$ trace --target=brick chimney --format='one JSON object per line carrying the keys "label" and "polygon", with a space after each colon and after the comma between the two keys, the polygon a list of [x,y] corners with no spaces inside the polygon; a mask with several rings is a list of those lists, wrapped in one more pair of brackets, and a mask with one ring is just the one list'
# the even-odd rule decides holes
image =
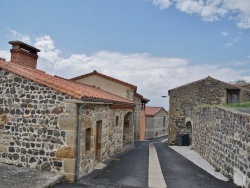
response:
{"label": "brick chimney", "polygon": [[11,54],[11,62],[16,64],[34,69],[36,69],[37,65],[37,61],[38,57],[37,52],[40,52],[40,50],[27,44],[20,41],[11,41],[8,43],[12,45],[12,49],[10,50]]}

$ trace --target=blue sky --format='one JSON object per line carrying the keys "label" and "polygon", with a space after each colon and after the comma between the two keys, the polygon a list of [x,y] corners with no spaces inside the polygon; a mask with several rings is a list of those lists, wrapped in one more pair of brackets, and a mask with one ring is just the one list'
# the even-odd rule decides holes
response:
{"label": "blue sky", "polygon": [[0,0],[0,56],[9,60],[9,40],[21,40],[40,49],[38,68],[50,73],[69,78],[91,72],[95,70],[138,86],[138,92],[152,101],[148,105],[155,106],[163,106],[168,110],[168,101],[159,96],[166,95],[168,90],[195,80],[209,76],[226,81],[241,79],[250,80],[250,0],[244,0],[109,0],[52,0],[25,0],[21,1],[17,0],[8,1]]}

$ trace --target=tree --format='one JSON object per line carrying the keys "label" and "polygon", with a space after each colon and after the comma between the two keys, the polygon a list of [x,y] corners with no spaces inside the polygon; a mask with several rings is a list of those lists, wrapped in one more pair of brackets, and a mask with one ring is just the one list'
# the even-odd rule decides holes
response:
{"label": "tree", "polygon": [[250,84],[250,82],[247,81],[243,79],[239,79],[237,80],[228,82],[231,84],[238,84],[243,85]]}

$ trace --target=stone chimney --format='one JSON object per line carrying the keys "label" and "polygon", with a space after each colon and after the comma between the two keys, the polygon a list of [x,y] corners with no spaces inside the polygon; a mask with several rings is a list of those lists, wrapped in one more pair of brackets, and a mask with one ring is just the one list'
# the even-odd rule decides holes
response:
{"label": "stone chimney", "polygon": [[11,41],[8,43],[12,45],[12,49],[10,50],[11,54],[11,62],[16,64],[34,69],[36,69],[37,65],[37,61],[38,57],[37,52],[40,52],[40,50],[27,44],[20,41]]}

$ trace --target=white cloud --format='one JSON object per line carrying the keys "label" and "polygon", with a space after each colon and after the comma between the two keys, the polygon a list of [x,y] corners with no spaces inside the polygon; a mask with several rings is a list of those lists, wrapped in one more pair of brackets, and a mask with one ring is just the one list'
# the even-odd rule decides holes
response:
{"label": "white cloud", "polygon": [[[37,66],[43,70],[55,70],[54,69],[55,64],[63,59],[60,58],[60,50],[56,49],[54,45],[54,41],[52,40],[50,36],[46,35],[39,37],[36,38],[36,41],[34,45],[37,48],[41,50],[41,52],[39,52],[39,57],[42,62]],[[51,72],[53,75],[53,71]],[[43,63],[44,62],[46,63]]]}
{"label": "white cloud", "polygon": [[239,37],[234,38],[231,42],[229,42],[225,43],[224,46],[226,48],[228,48],[232,46],[239,41]]}
{"label": "white cloud", "polygon": [[[221,67],[217,65],[191,65],[187,59],[180,58],[158,57],[154,57],[149,54],[141,54],[137,53],[129,54],[125,54],[118,52],[100,51],[90,56],[83,54],[73,54],[66,58],[62,57],[60,50],[56,48],[53,41],[50,36],[45,35],[36,39],[35,46],[42,51],[37,54],[39,55],[38,64],[38,68],[50,74],[55,74],[66,78],[70,78],[91,72],[96,69],[99,72],[116,78],[132,84],[138,86],[138,92],[152,101],[148,105],[163,106],[168,110],[168,100],[160,97],[163,95],[168,95],[168,90],[196,80],[204,78],[209,75],[224,81],[229,81],[236,80],[241,78],[241,72],[234,69]],[[9,52],[5,51],[0,51],[0,56],[7,57]]]}
{"label": "white cloud", "polygon": [[220,34],[224,36],[225,36],[225,37],[229,35],[227,32],[224,31]]}
{"label": "white cloud", "polygon": [[189,14],[196,14],[200,16],[203,20],[208,21],[214,21],[218,20],[223,17],[227,17],[229,19],[233,19],[237,21],[237,26],[240,28],[250,28],[250,1],[248,0],[166,0],[166,2],[160,1],[152,0],[153,4],[157,6],[161,9],[163,9],[167,8],[171,5],[175,6],[178,9]]}
{"label": "white cloud", "polygon": [[175,0],[175,4],[176,8],[184,12],[191,14],[197,14],[201,16],[203,20],[208,21],[212,21],[219,20],[220,15],[221,16],[224,16],[227,12],[227,10],[221,7],[219,7],[220,2],[215,0],[213,1],[205,1],[201,0],[197,1],[193,0]]}
{"label": "white cloud", "polygon": [[10,61],[10,52],[8,51],[4,51],[0,50],[0,57],[6,59],[6,61]]}
{"label": "white cloud", "polygon": [[227,48],[231,47],[233,44],[234,43],[229,42],[225,44],[224,47]]}
{"label": "white cloud", "polygon": [[245,81],[250,82],[250,76],[244,76],[240,79],[247,80]]}
{"label": "white cloud", "polygon": [[153,1],[153,5],[157,6],[161,9],[166,9],[167,8],[172,4],[170,0],[151,0]]}
{"label": "white cloud", "polygon": [[249,62],[245,60],[243,61],[233,61],[231,64],[231,65],[236,67],[243,66],[249,64]]}
{"label": "white cloud", "polygon": [[51,37],[47,35],[45,35],[41,37],[38,37],[36,40],[35,46],[38,48],[42,48],[44,52],[50,51],[55,49],[54,42],[51,38]]}
{"label": "white cloud", "polygon": [[12,34],[12,38],[14,38],[14,40],[19,40],[26,43],[30,43],[31,41],[29,36],[24,34],[22,34],[14,30],[10,29],[8,29],[11,33]]}
{"label": "white cloud", "polygon": [[250,1],[248,0],[224,0],[224,7],[229,10],[232,14],[236,14],[236,18],[238,22],[237,25],[240,28],[250,28]]}
{"label": "white cloud", "polygon": [[[118,52],[100,51],[90,56],[83,54],[73,54],[67,58],[62,58],[60,51],[55,47],[52,39],[48,36],[44,36],[37,39],[36,47],[40,47],[41,52],[39,53],[38,68],[39,68],[51,74],[55,74],[63,77],[70,78],[91,72],[95,70],[102,73],[130,83],[138,86],[138,92],[151,100],[150,105],[162,106],[163,99],[160,96],[168,94],[168,90],[196,80],[204,78],[210,75],[215,78],[225,81],[231,81],[241,78],[241,72],[234,69],[221,67],[217,65],[190,65],[187,59],[179,58],[157,57],[153,57],[149,54],[140,54],[136,53],[130,54],[125,54]],[[47,44],[45,45],[37,45],[39,44]]]}

